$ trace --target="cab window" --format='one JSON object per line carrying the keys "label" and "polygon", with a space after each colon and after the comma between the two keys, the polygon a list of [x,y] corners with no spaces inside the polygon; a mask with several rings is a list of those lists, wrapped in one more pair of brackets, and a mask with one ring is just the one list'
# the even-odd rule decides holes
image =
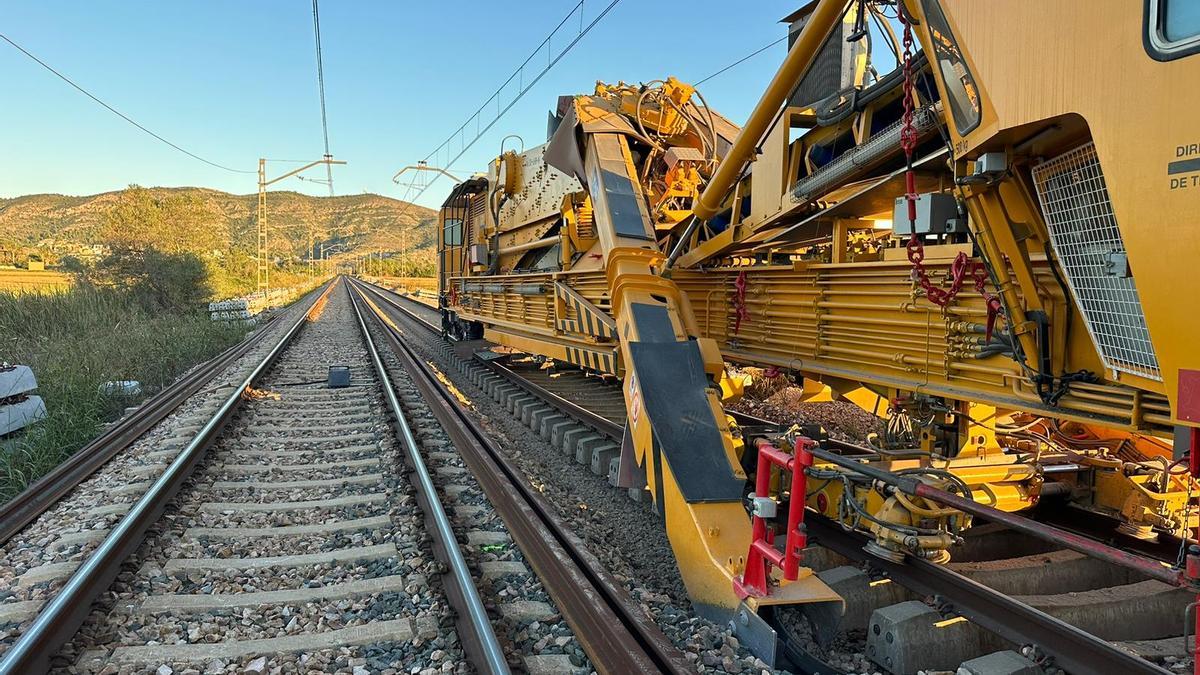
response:
{"label": "cab window", "polygon": [[944,81],[950,109],[959,136],[964,135],[977,127],[981,119],[981,104],[979,92],[973,76],[960,50],[940,5],[936,0],[923,0],[923,5],[933,46],[936,68]]}
{"label": "cab window", "polygon": [[1192,0],[1163,0],[1162,31],[1165,38],[1170,41],[1177,42],[1200,36],[1200,4]]}
{"label": "cab window", "polygon": [[461,246],[463,237],[463,224],[461,219],[446,219],[444,222],[444,245],[448,247],[455,246]]}
{"label": "cab window", "polygon": [[1147,0],[1145,16],[1145,42],[1148,52],[1157,60],[1168,60],[1200,52],[1200,3],[1195,0]]}

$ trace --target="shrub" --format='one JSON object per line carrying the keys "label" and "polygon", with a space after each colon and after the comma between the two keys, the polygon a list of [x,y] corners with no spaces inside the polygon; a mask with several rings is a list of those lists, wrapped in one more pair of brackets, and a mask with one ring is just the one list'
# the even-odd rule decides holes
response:
{"label": "shrub", "polygon": [[116,248],[91,268],[86,268],[79,277],[82,286],[126,290],[148,310],[166,310],[181,313],[201,311],[212,296],[210,274],[203,261],[192,252],[166,253],[151,247],[143,250]]}

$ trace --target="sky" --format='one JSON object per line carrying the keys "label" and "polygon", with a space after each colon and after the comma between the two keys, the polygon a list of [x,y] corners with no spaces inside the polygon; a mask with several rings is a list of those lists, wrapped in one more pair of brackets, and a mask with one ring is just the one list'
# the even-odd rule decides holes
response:
{"label": "sky", "polygon": [[[5,42],[0,42],[0,77],[6,92],[0,110],[0,198],[34,193],[91,194],[137,184],[147,186],[203,186],[240,194],[256,192],[257,159],[319,159],[323,152],[310,1],[302,0],[116,1],[0,0],[0,32],[110,105],[171,142],[214,162],[253,173],[239,174],[213,168],[165,146],[93,102]],[[424,158],[466,121],[574,6],[576,0],[550,0],[437,2],[324,0],[320,12],[331,153],[349,164],[333,168],[336,194],[378,193],[401,199],[407,190],[390,182],[396,170]],[[732,5],[714,0],[671,3],[648,0],[622,0],[450,170],[462,177],[485,168],[507,134],[520,134],[527,148],[545,141],[547,114],[560,94],[591,92],[596,80],[636,82],[673,76],[695,82],[786,34],[779,20],[802,4],[800,0],[756,0]],[[701,91],[713,107],[737,123],[744,121],[785,55],[784,42],[704,84]],[[316,195],[329,194],[326,185],[289,178],[273,187]],[[436,207],[452,185],[441,179],[417,203]],[[578,32],[578,12],[551,44],[555,54]],[[584,23],[590,22],[610,0],[585,0]],[[297,164],[270,162],[268,177],[290,171]],[[506,105],[516,92],[511,85],[501,98]],[[547,61],[544,48],[534,63]]]}

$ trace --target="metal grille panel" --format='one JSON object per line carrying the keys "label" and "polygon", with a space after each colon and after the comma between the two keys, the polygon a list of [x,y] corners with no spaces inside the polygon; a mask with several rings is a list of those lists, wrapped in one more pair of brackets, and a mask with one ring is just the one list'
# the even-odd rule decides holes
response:
{"label": "metal grille panel", "polygon": [[1125,250],[1094,144],[1089,143],[1036,166],[1032,173],[1055,253],[1064,269],[1066,279],[1091,336],[1105,363],[1111,369],[1158,380],[1162,378],[1134,280],[1128,269]]}

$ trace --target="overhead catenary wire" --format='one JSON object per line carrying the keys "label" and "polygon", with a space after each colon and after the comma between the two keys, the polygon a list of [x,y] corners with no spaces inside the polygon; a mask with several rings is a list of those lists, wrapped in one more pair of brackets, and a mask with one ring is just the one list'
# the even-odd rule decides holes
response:
{"label": "overhead catenary wire", "polygon": [[[518,102],[621,1],[613,0],[588,23],[584,26],[582,9],[584,1],[580,0],[517,68],[478,109],[422,161],[427,162],[445,150],[448,158],[444,163],[437,164],[447,170],[460,158]],[[577,33],[571,41],[556,54],[552,54],[549,45],[554,35],[579,11],[580,25]],[[544,48],[547,53],[547,64],[526,84],[524,78],[524,69]],[[504,90],[514,79],[518,80],[518,91],[512,100],[502,107],[500,97]],[[405,205],[398,216],[409,209],[440,176],[436,175],[420,189],[409,203]],[[486,125],[482,125],[482,114],[494,101],[498,111]],[[476,124],[475,135],[468,140],[464,135],[473,120]],[[456,139],[460,141],[455,156],[449,157],[452,152],[451,143]]]}
{"label": "overhead catenary wire", "polygon": [[[313,0],[313,20],[318,82],[324,146],[324,158],[329,160],[332,156],[330,151],[323,70],[323,61],[321,45],[319,17],[318,0]],[[332,165],[327,163],[326,166],[328,187],[330,196],[334,196],[334,190],[332,174]]]}
{"label": "overhead catenary wire", "polygon": [[696,82],[692,85],[697,87],[758,55],[779,44],[787,40],[788,36],[785,35],[727,65]]}
{"label": "overhead catenary wire", "polygon": [[242,170],[229,167],[210,160],[189,151],[147,128],[99,98],[33,54],[4,34],[0,34],[1,38],[28,57],[84,95],[130,124],[164,144],[194,159],[216,168],[234,173],[245,174],[257,173],[252,170]]}
{"label": "overhead catenary wire", "polygon": [[[580,32],[572,42],[537,75],[496,117],[473,138],[462,146],[458,154],[444,164],[444,168],[449,168],[485,133],[559,60],[620,1],[614,0],[585,28],[582,23],[583,16],[581,12]],[[552,36],[566,23],[583,4],[581,0],[570,11],[517,69],[478,109],[475,113],[423,160],[427,162],[445,148],[466,129],[471,120],[476,118],[502,91],[549,41]],[[788,39],[785,35],[745,55],[694,83],[697,87],[717,77]],[[437,175],[417,191],[410,201],[407,197],[413,190],[412,184],[407,187],[403,201],[409,202],[402,208],[401,213],[409,209],[437,179]]]}

